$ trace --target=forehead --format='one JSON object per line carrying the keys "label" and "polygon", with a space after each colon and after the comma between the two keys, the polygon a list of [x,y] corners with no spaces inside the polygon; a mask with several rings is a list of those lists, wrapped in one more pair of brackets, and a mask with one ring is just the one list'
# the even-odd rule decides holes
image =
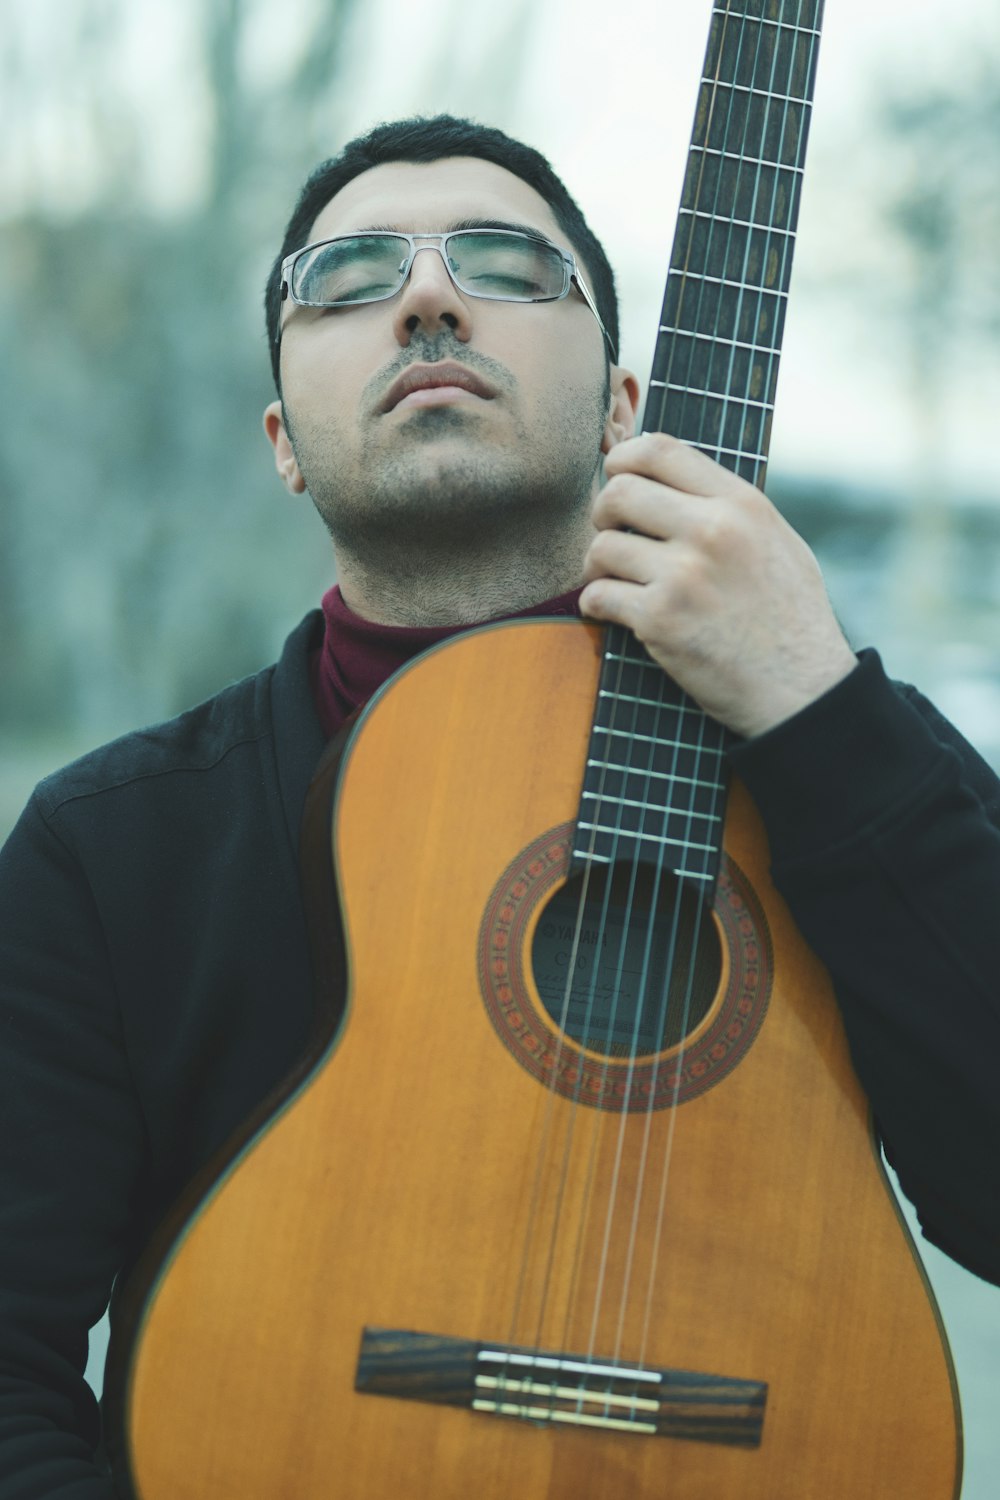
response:
{"label": "forehead", "polygon": [[377,227],[413,231],[442,231],[470,219],[516,222],[537,230],[564,247],[570,248],[545,199],[524,181],[499,165],[469,157],[453,157],[425,164],[390,162],[366,171],[350,181],[321,211],[310,230],[310,239],[317,240],[356,230]]}

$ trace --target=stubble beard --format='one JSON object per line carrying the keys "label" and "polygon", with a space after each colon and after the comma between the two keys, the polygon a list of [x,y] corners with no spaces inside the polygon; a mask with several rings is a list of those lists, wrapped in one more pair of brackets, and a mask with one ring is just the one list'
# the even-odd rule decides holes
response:
{"label": "stubble beard", "polygon": [[[520,573],[526,591],[540,600],[573,585],[565,576],[582,563],[588,511],[606,413],[602,392],[568,412],[564,406],[532,433],[522,421],[515,421],[509,443],[477,440],[476,413],[464,411],[464,403],[414,409],[403,425],[367,434],[353,472],[341,470],[323,432],[301,429],[286,408],[286,429],[310,495],[331,536],[338,559],[378,578],[390,594],[419,580],[424,585],[505,570]],[[534,572],[533,582],[523,576],[526,566]]]}

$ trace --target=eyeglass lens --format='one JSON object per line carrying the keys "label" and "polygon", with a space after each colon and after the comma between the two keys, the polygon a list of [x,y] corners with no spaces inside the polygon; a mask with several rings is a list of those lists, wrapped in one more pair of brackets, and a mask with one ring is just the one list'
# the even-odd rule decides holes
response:
{"label": "eyeglass lens", "polygon": [[[497,231],[493,233],[450,234],[445,247],[450,269],[457,284],[471,295],[494,299],[530,302],[560,298],[567,289],[567,265],[556,249],[526,237]],[[390,235],[361,235],[344,238],[318,247],[297,259],[293,269],[293,291],[298,300],[313,305],[334,305],[369,301],[390,297],[402,286],[409,255],[409,241]]]}

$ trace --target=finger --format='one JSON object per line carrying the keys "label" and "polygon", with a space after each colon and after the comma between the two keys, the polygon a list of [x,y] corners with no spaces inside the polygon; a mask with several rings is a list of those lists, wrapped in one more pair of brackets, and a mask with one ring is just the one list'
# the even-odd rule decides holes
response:
{"label": "finger", "polygon": [[605,472],[609,478],[626,473],[641,475],[693,495],[722,494],[747,487],[746,482],[698,450],[665,433],[648,433],[615,445],[605,457]]}
{"label": "finger", "polygon": [[579,606],[584,616],[601,622],[619,624],[635,631],[639,621],[643,591],[643,585],[619,579],[604,577],[587,584],[580,595]]}
{"label": "finger", "polygon": [[583,575],[586,581],[604,577],[611,577],[643,584],[650,582],[662,571],[663,542],[641,535],[612,529],[601,531],[592,543],[585,557]]}
{"label": "finger", "polygon": [[610,481],[596,498],[591,511],[591,521],[601,531],[613,528],[641,533],[650,538],[667,540],[687,530],[703,516],[708,497],[691,495],[662,483],[630,474],[621,474]]}

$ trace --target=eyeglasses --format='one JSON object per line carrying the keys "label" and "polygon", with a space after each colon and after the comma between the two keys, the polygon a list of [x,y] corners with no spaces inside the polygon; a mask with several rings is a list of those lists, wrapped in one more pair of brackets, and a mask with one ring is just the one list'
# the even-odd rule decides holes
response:
{"label": "eyeglasses", "polygon": [[599,324],[614,360],[615,348],[573,255],[545,239],[514,230],[474,229],[441,233],[399,233],[378,231],[342,236],[308,245],[286,257],[281,264],[281,297],[301,306],[322,307],[350,306],[390,299],[403,288],[418,251],[431,248],[439,252],[454,286],[467,295],[488,300],[528,303],[561,300],[575,285]]}

